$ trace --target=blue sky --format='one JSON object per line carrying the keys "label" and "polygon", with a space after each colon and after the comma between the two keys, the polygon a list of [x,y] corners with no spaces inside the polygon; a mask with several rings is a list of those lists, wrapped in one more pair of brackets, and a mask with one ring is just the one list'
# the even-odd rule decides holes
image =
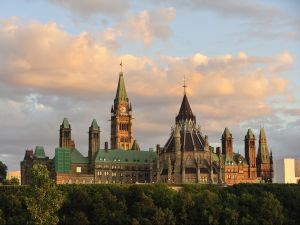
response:
{"label": "blue sky", "polygon": [[235,139],[235,151],[243,152],[243,138],[248,128],[252,128],[257,137],[260,126],[265,126],[269,145],[277,159],[286,156],[300,157],[300,150],[297,142],[300,135],[300,73],[300,18],[299,13],[300,5],[296,0],[284,1],[243,1],[233,0],[223,1],[193,0],[184,1],[178,0],[146,0],[142,1],[118,0],[107,1],[101,0],[5,0],[0,3],[0,126],[0,159],[8,164],[10,170],[17,169],[26,148],[33,148],[37,145],[44,145],[48,155],[52,156],[58,141],[58,127],[64,117],[68,117],[73,127],[73,137],[77,146],[82,153],[87,154],[87,130],[93,118],[97,118],[102,130],[101,136],[102,144],[109,139],[109,111],[114,97],[119,69],[119,61],[123,61],[127,91],[134,108],[135,122],[134,126],[135,136],[143,149],[147,149],[158,144],[164,145],[167,139],[182,98],[182,86],[183,75],[187,75],[188,93],[191,106],[204,133],[209,135],[209,142],[215,147],[220,145],[219,140],[225,127],[229,127]]}

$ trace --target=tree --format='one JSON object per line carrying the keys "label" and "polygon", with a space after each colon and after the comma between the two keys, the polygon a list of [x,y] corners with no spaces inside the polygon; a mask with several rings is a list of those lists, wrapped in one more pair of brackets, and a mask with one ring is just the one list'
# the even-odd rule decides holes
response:
{"label": "tree", "polygon": [[0,183],[1,183],[6,179],[7,171],[7,167],[1,160],[0,163]]}
{"label": "tree", "polygon": [[279,225],[283,224],[283,220],[284,218],[283,214],[283,210],[282,206],[278,200],[272,193],[268,192],[264,192],[261,200],[259,204],[261,208],[261,213],[258,219],[260,223],[260,224],[271,225]]}
{"label": "tree", "polygon": [[10,181],[10,184],[13,185],[19,185],[20,183],[19,179],[15,177],[12,177]]}
{"label": "tree", "polygon": [[197,195],[195,201],[195,205],[193,209],[191,210],[190,219],[191,220],[189,224],[202,224],[215,225],[219,224],[219,214],[221,210],[221,203],[218,194],[208,190],[204,190]]}
{"label": "tree", "polygon": [[3,185],[19,185],[20,183],[18,178],[14,177],[13,177],[9,180],[5,179],[4,181],[3,179]]}
{"label": "tree", "polygon": [[5,225],[6,223],[5,218],[4,220],[4,216],[1,208],[0,211],[0,225]]}
{"label": "tree", "polygon": [[32,180],[30,186],[28,197],[26,198],[26,202],[27,208],[30,213],[33,224],[38,225],[56,225],[59,221],[58,217],[55,213],[61,208],[63,201],[63,197],[62,192],[58,190],[55,184],[49,177],[47,167],[39,164],[35,164],[31,170],[31,174]]}

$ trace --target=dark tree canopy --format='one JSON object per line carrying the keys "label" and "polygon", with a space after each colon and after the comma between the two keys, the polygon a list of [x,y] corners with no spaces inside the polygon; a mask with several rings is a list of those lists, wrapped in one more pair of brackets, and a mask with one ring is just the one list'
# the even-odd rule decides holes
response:
{"label": "dark tree canopy", "polygon": [[[28,220],[36,224],[55,224],[57,221],[59,225],[71,224],[88,225],[192,225],[204,224],[223,225],[266,225],[270,224],[278,225],[282,224],[291,225],[300,225],[300,185],[281,185],[277,184],[265,185],[244,184],[227,187],[223,187],[215,185],[184,185],[180,191],[175,191],[168,186],[159,184],[151,185],[65,185],[57,186],[47,178],[47,170],[40,168],[34,172],[35,178],[31,186],[0,186],[0,224],[26,224]],[[60,199],[62,192],[65,197]],[[32,203],[27,199],[32,198]]]}
{"label": "dark tree canopy", "polygon": [[0,183],[4,183],[2,182],[6,179],[7,171],[7,167],[1,160],[0,162]]}

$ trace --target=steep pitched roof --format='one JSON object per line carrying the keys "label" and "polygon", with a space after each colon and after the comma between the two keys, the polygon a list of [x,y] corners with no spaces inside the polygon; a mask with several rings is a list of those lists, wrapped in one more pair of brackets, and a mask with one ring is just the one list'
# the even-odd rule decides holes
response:
{"label": "steep pitched roof", "polygon": [[245,139],[251,139],[255,138],[255,137],[251,129],[248,129],[247,133],[245,137]]}
{"label": "steep pitched roof", "polygon": [[84,157],[76,148],[72,150],[71,153],[71,162],[74,163],[82,164],[86,164],[90,161],[88,161],[88,157]]}
{"label": "steep pitched roof", "polygon": [[71,127],[67,118],[64,118],[62,124],[61,123],[61,128],[71,128]]}
{"label": "steep pitched roof", "polygon": [[138,143],[137,140],[133,140],[135,141],[133,142],[131,150],[141,151],[140,150],[140,148]]}
{"label": "steep pitched roof", "polygon": [[123,74],[121,71],[119,74],[119,79],[117,89],[115,100],[115,101],[119,101],[117,102],[123,101],[128,102],[128,99],[125,87],[125,83],[124,81]]}
{"label": "steep pitched roof", "polygon": [[181,142],[180,150],[183,151],[204,151],[205,147],[205,139],[199,131],[195,129],[191,130],[183,130],[185,129],[177,130],[175,128],[174,132],[172,132],[170,137],[166,143],[164,147],[164,151],[167,152],[171,152],[175,150],[175,139],[177,134],[179,138],[180,136],[180,144]]}
{"label": "steep pitched roof", "polygon": [[91,124],[91,128],[95,129],[99,129],[99,125],[97,123],[96,119],[93,119],[92,123]]}
{"label": "steep pitched roof", "polygon": [[184,121],[186,120],[190,120],[195,121],[196,119],[196,118],[192,112],[188,99],[186,95],[187,94],[184,94],[180,109],[178,115],[176,117],[176,122]]}
{"label": "steep pitched roof", "polygon": [[37,158],[41,159],[46,157],[45,153],[44,148],[43,146],[36,146],[34,154],[34,157]]}
{"label": "steep pitched roof", "polygon": [[261,128],[260,131],[259,139],[262,140],[266,140],[266,136],[264,128]]}
{"label": "steep pitched roof", "polygon": [[229,128],[226,127],[224,130],[223,134],[222,135],[223,138],[228,138],[232,136],[231,132],[230,132]]}

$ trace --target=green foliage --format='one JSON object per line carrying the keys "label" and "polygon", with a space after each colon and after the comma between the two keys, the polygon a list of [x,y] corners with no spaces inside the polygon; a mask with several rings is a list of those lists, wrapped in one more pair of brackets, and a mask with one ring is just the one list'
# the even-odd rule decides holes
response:
{"label": "green foliage", "polygon": [[1,183],[5,180],[7,173],[7,167],[1,160],[0,163],[0,183]]}
{"label": "green foliage", "polygon": [[57,188],[54,182],[49,178],[48,173],[47,167],[43,165],[35,164],[32,168],[31,172],[32,174],[32,180],[29,191],[26,201],[27,208],[31,215],[32,223],[36,225],[53,225],[57,224],[59,220],[56,212],[60,209],[63,202],[63,196],[61,192]]}
{"label": "green foliage", "polygon": [[[300,210],[300,185],[281,185],[277,184],[267,185],[259,185],[247,184],[224,187],[213,185],[184,185],[182,189],[177,192],[164,185],[157,184],[153,185],[64,185],[56,186],[46,178],[44,169],[40,168],[35,174],[37,176],[31,186],[0,186],[0,224],[25,224],[34,219],[33,215],[37,214],[37,218],[47,219],[43,223],[35,220],[34,224],[55,224],[59,218],[58,225],[111,225],[185,225],[202,224],[239,225],[247,224],[251,225],[286,224],[300,224],[299,214]],[[32,212],[27,210],[29,196],[35,196],[36,200],[34,206],[43,212],[37,210]],[[62,192],[65,197],[59,210],[55,203],[57,196],[61,196]],[[56,194],[45,192],[45,190],[53,190],[48,186],[55,187]],[[50,218],[49,207],[56,206],[54,211],[53,207]],[[41,193],[35,190],[44,187]]]}
{"label": "green foliage", "polygon": [[9,180],[5,180],[7,179],[3,180],[3,185],[19,185],[20,183],[18,178],[14,177],[13,177]]}

